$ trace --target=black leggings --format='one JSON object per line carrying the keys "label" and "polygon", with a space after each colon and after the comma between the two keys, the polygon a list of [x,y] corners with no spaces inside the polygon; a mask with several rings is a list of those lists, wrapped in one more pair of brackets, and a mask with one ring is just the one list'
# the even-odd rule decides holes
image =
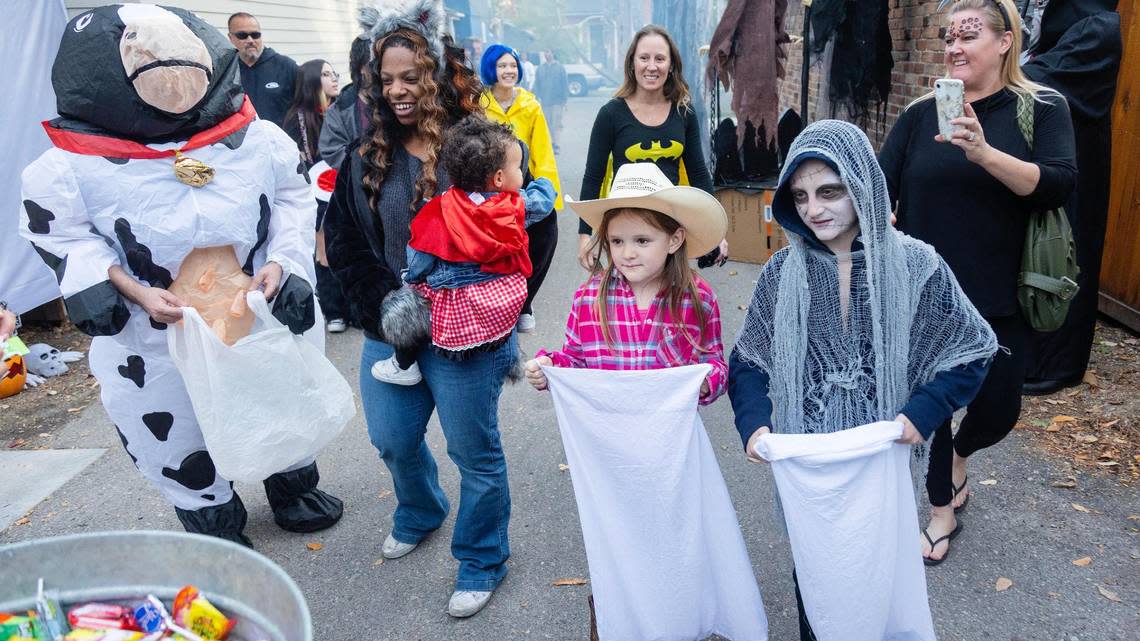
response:
{"label": "black leggings", "polygon": [[533,266],[533,271],[531,277],[527,279],[528,294],[521,313],[533,314],[532,303],[548,272],[552,262],[558,239],[558,215],[555,211],[541,221],[532,225],[527,230],[529,237],[529,248],[528,252]]}
{"label": "black leggings", "polygon": [[804,605],[798,583],[798,579],[795,571],[793,568],[793,581],[795,589],[795,594],[797,602],[798,618],[800,633],[800,641],[818,641],[813,631],[807,617]]}
{"label": "black leggings", "polygon": [[1031,332],[1020,314],[986,319],[995,333],[1000,348],[975,399],[968,406],[967,414],[956,436],[952,436],[950,419],[941,425],[935,433],[931,445],[928,475],[926,485],[931,504],[937,507],[948,505],[953,500],[952,473],[953,452],[966,459],[978,450],[997,444],[1010,432],[1019,418],[1021,406],[1021,389],[1027,366],[1027,354]]}

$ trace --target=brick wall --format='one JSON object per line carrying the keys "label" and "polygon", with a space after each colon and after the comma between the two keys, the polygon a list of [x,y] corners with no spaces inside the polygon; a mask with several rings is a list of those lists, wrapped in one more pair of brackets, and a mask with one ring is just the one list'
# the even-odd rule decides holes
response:
{"label": "brick wall", "polygon": [[[889,0],[889,24],[893,42],[894,63],[891,92],[886,109],[886,119],[882,126],[873,122],[866,125],[866,132],[877,147],[890,129],[902,108],[915,98],[930,90],[934,79],[944,75],[943,44],[939,32],[943,24],[943,16],[936,12],[937,2],[929,0]],[[803,45],[798,42],[790,46],[786,77],[779,84],[780,108],[790,107],[799,110]],[[788,13],[785,20],[785,30],[798,38],[803,33],[803,6],[800,0],[789,0]],[[811,69],[808,109],[810,119],[816,120],[821,67],[816,66]]]}

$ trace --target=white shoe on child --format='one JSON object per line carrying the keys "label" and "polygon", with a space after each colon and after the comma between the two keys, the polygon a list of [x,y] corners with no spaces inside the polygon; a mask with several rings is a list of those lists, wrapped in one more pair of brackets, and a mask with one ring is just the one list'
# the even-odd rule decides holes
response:
{"label": "white shoe on child", "polygon": [[520,333],[531,333],[535,331],[536,327],[536,321],[534,315],[529,313],[524,313],[519,316],[517,323],[517,331]]}
{"label": "white shoe on child", "polygon": [[407,386],[417,385],[422,380],[422,375],[418,366],[415,362],[406,370],[401,370],[394,355],[386,359],[378,361],[372,366],[371,371],[372,376],[380,381],[392,384]]}

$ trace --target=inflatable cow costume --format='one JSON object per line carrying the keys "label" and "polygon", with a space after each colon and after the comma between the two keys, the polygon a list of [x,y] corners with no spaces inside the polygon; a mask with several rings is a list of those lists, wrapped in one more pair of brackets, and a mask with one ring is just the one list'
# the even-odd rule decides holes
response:
{"label": "inflatable cow costume", "polygon": [[[22,188],[24,211],[21,230],[57,275],[71,320],[92,339],[90,367],[100,382],[103,403],[136,467],[172,502],[185,529],[245,543],[246,510],[230,482],[216,473],[181,377],[167,352],[167,322],[176,322],[185,293],[227,282],[238,306],[246,288],[261,286],[273,302],[273,314],[297,335],[314,326],[313,265],[315,204],[292,140],[275,125],[258,119],[240,84],[237,52],[220,32],[186,10],[131,4],[102,7],[80,14],[67,25],[51,75],[61,117],[44,124],[54,146],[24,170]],[[279,527],[304,533],[330,527],[342,516],[342,502],[318,489],[317,464],[311,462],[266,478],[264,487]],[[233,318],[218,322],[240,332],[247,310],[238,309]]]}

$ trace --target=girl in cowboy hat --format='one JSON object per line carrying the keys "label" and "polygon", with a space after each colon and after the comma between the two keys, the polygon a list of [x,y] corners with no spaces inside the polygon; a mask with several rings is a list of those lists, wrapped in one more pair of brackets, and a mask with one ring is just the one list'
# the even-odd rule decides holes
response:
{"label": "girl in cowboy hat", "polygon": [[727,366],[724,360],[719,306],[712,288],[689,267],[689,258],[702,255],[717,247],[727,231],[727,216],[716,198],[697,188],[673,185],[654,163],[630,163],[619,168],[607,198],[567,203],[595,232],[591,251],[600,251],[605,260],[596,263],[588,280],[576,291],[567,323],[565,346],[555,352],[542,351],[526,365],[527,381],[539,391],[548,386],[540,365],[615,370],[656,369],[703,363],[713,366],[701,390],[700,404],[710,404],[725,391]]}
{"label": "girl in cowboy hat", "polygon": [[[590,278],[576,291],[567,323],[564,347],[552,353],[544,350],[526,364],[526,380],[539,391],[547,389],[548,381],[541,366],[611,370],[650,370],[706,363],[712,367],[701,387],[699,403],[706,406],[726,391],[727,371],[722,342],[719,306],[713,289],[689,267],[689,258],[705,254],[717,247],[727,230],[727,216],[717,200],[699,188],[673,185],[656,164],[647,162],[625,164],[617,170],[608,198],[566,203],[596,231],[588,251],[602,258],[594,264]],[[729,547],[739,541],[738,528],[716,530],[717,541]],[[652,525],[627,533],[639,541],[656,539]],[[613,616],[614,603],[601,601],[597,612],[605,619]],[[592,639],[598,639],[593,596],[590,597]],[[635,581],[621,580],[628,590],[653,590],[658,586],[639,586]],[[596,569],[591,562],[591,572],[607,571],[604,563]],[[608,570],[623,573],[628,567]],[[758,591],[752,597],[759,603]]]}

